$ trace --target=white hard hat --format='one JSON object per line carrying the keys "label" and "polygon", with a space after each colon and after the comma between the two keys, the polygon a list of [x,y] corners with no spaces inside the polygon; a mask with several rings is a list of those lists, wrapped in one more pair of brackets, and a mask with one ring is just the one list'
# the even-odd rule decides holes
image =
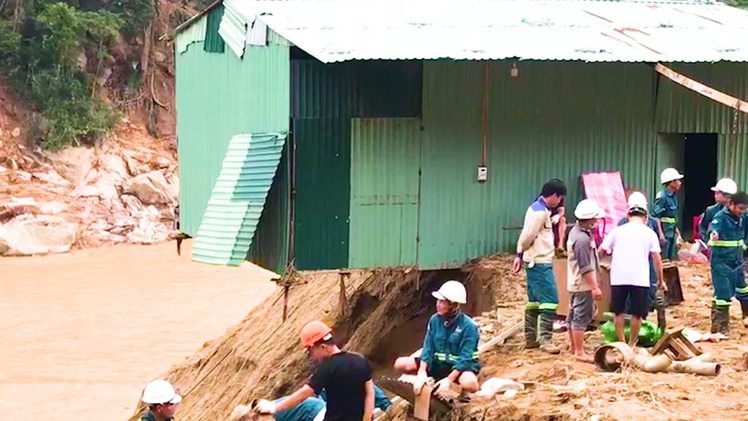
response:
{"label": "white hard hat", "polygon": [[465,304],[467,296],[466,290],[463,284],[457,281],[451,280],[446,282],[440,287],[438,291],[433,292],[432,295],[436,298],[440,300],[446,300],[452,302],[461,304]]}
{"label": "white hard hat", "polygon": [[728,178],[722,178],[717,182],[715,186],[710,189],[713,191],[719,191],[723,193],[729,194],[733,194],[737,193],[738,189],[737,184],[732,179]]}
{"label": "white hard hat", "polygon": [[679,180],[685,177],[676,170],[677,169],[671,168],[667,168],[661,172],[661,184],[665,184],[675,180]]}
{"label": "white hard hat", "polygon": [[582,220],[601,218],[605,216],[605,212],[598,204],[595,200],[589,199],[584,199],[578,203],[574,211],[574,215],[577,219]]}
{"label": "white hard hat", "polygon": [[632,192],[628,199],[628,204],[629,210],[635,209],[639,209],[647,211],[648,205],[646,197],[640,192]]}
{"label": "white hard hat", "polygon": [[180,403],[182,399],[180,395],[177,394],[173,386],[167,381],[158,379],[151,382],[147,385],[143,393],[142,401],[147,404],[161,404],[170,403],[175,404]]}

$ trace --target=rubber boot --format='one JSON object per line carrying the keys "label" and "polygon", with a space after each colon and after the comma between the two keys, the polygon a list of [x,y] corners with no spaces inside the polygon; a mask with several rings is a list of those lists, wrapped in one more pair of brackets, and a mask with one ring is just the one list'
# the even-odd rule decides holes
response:
{"label": "rubber boot", "polygon": [[667,329],[666,313],[665,308],[666,308],[664,295],[661,291],[657,291],[655,299],[655,305],[654,305],[657,317],[657,322],[658,326],[663,333],[665,333]]}
{"label": "rubber boot", "polygon": [[538,320],[539,314],[539,309],[531,309],[527,308],[525,311],[525,324],[524,328],[526,344],[525,348],[528,349],[538,348],[540,345],[537,339]]}
{"label": "rubber boot", "polygon": [[741,301],[742,319],[742,320],[744,327],[748,327],[748,302]]}
{"label": "rubber boot", "polygon": [[540,349],[545,352],[551,354],[560,354],[560,349],[552,342],[553,329],[553,325],[555,314],[551,313],[541,312],[539,318],[539,333]]}
{"label": "rubber boot", "polygon": [[729,338],[729,324],[730,320],[729,307],[717,307],[717,317],[719,329],[719,332]]}
{"label": "rubber boot", "polygon": [[711,309],[711,333],[714,334],[718,333],[720,330],[719,322],[717,314],[718,310],[717,306],[713,302]]}

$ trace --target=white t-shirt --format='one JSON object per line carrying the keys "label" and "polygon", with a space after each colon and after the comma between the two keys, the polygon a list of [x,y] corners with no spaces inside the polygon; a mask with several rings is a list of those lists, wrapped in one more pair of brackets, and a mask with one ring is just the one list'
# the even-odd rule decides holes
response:
{"label": "white t-shirt", "polygon": [[604,240],[601,247],[608,252],[612,251],[611,272],[611,285],[625,285],[645,287],[650,287],[649,264],[649,259],[652,252],[661,253],[658,237],[653,230],[643,223],[632,219],[627,223],[613,229]]}

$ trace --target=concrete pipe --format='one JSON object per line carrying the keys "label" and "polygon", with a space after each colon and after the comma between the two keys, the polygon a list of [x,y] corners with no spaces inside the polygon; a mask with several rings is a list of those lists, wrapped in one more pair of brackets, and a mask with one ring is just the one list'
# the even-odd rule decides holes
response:
{"label": "concrete pipe", "polygon": [[639,354],[634,356],[632,363],[634,366],[643,371],[650,373],[656,373],[665,371],[671,365],[672,361],[667,355],[662,354],[654,356]]}
{"label": "concrete pipe", "polygon": [[711,362],[705,362],[700,360],[696,357],[686,361],[681,362],[679,361],[674,362],[668,367],[668,371],[672,372],[694,374],[708,376],[716,376],[720,374],[721,370],[720,364]]}
{"label": "concrete pipe", "polygon": [[[618,370],[622,366],[630,364],[633,360],[634,352],[628,344],[621,342],[615,342],[600,346],[596,351],[594,357],[595,362],[598,368],[607,372],[613,372]],[[612,354],[609,354],[612,350],[614,355],[616,352],[620,354],[620,358],[616,358],[614,359]]]}

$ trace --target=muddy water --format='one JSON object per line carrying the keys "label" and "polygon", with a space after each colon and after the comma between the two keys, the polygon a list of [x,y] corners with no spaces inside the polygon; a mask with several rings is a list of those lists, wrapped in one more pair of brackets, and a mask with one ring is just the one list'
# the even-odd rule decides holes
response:
{"label": "muddy water", "polygon": [[141,391],[146,383],[201,347],[204,342],[222,334],[274,290],[275,284],[269,281],[271,273],[250,265],[234,268],[210,266],[189,262],[189,243],[180,258],[176,255],[174,242],[155,246],[122,246],[81,251],[72,254],[41,257],[0,259],[0,414],[62,421],[86,419],[124,420],[131,414]]}

